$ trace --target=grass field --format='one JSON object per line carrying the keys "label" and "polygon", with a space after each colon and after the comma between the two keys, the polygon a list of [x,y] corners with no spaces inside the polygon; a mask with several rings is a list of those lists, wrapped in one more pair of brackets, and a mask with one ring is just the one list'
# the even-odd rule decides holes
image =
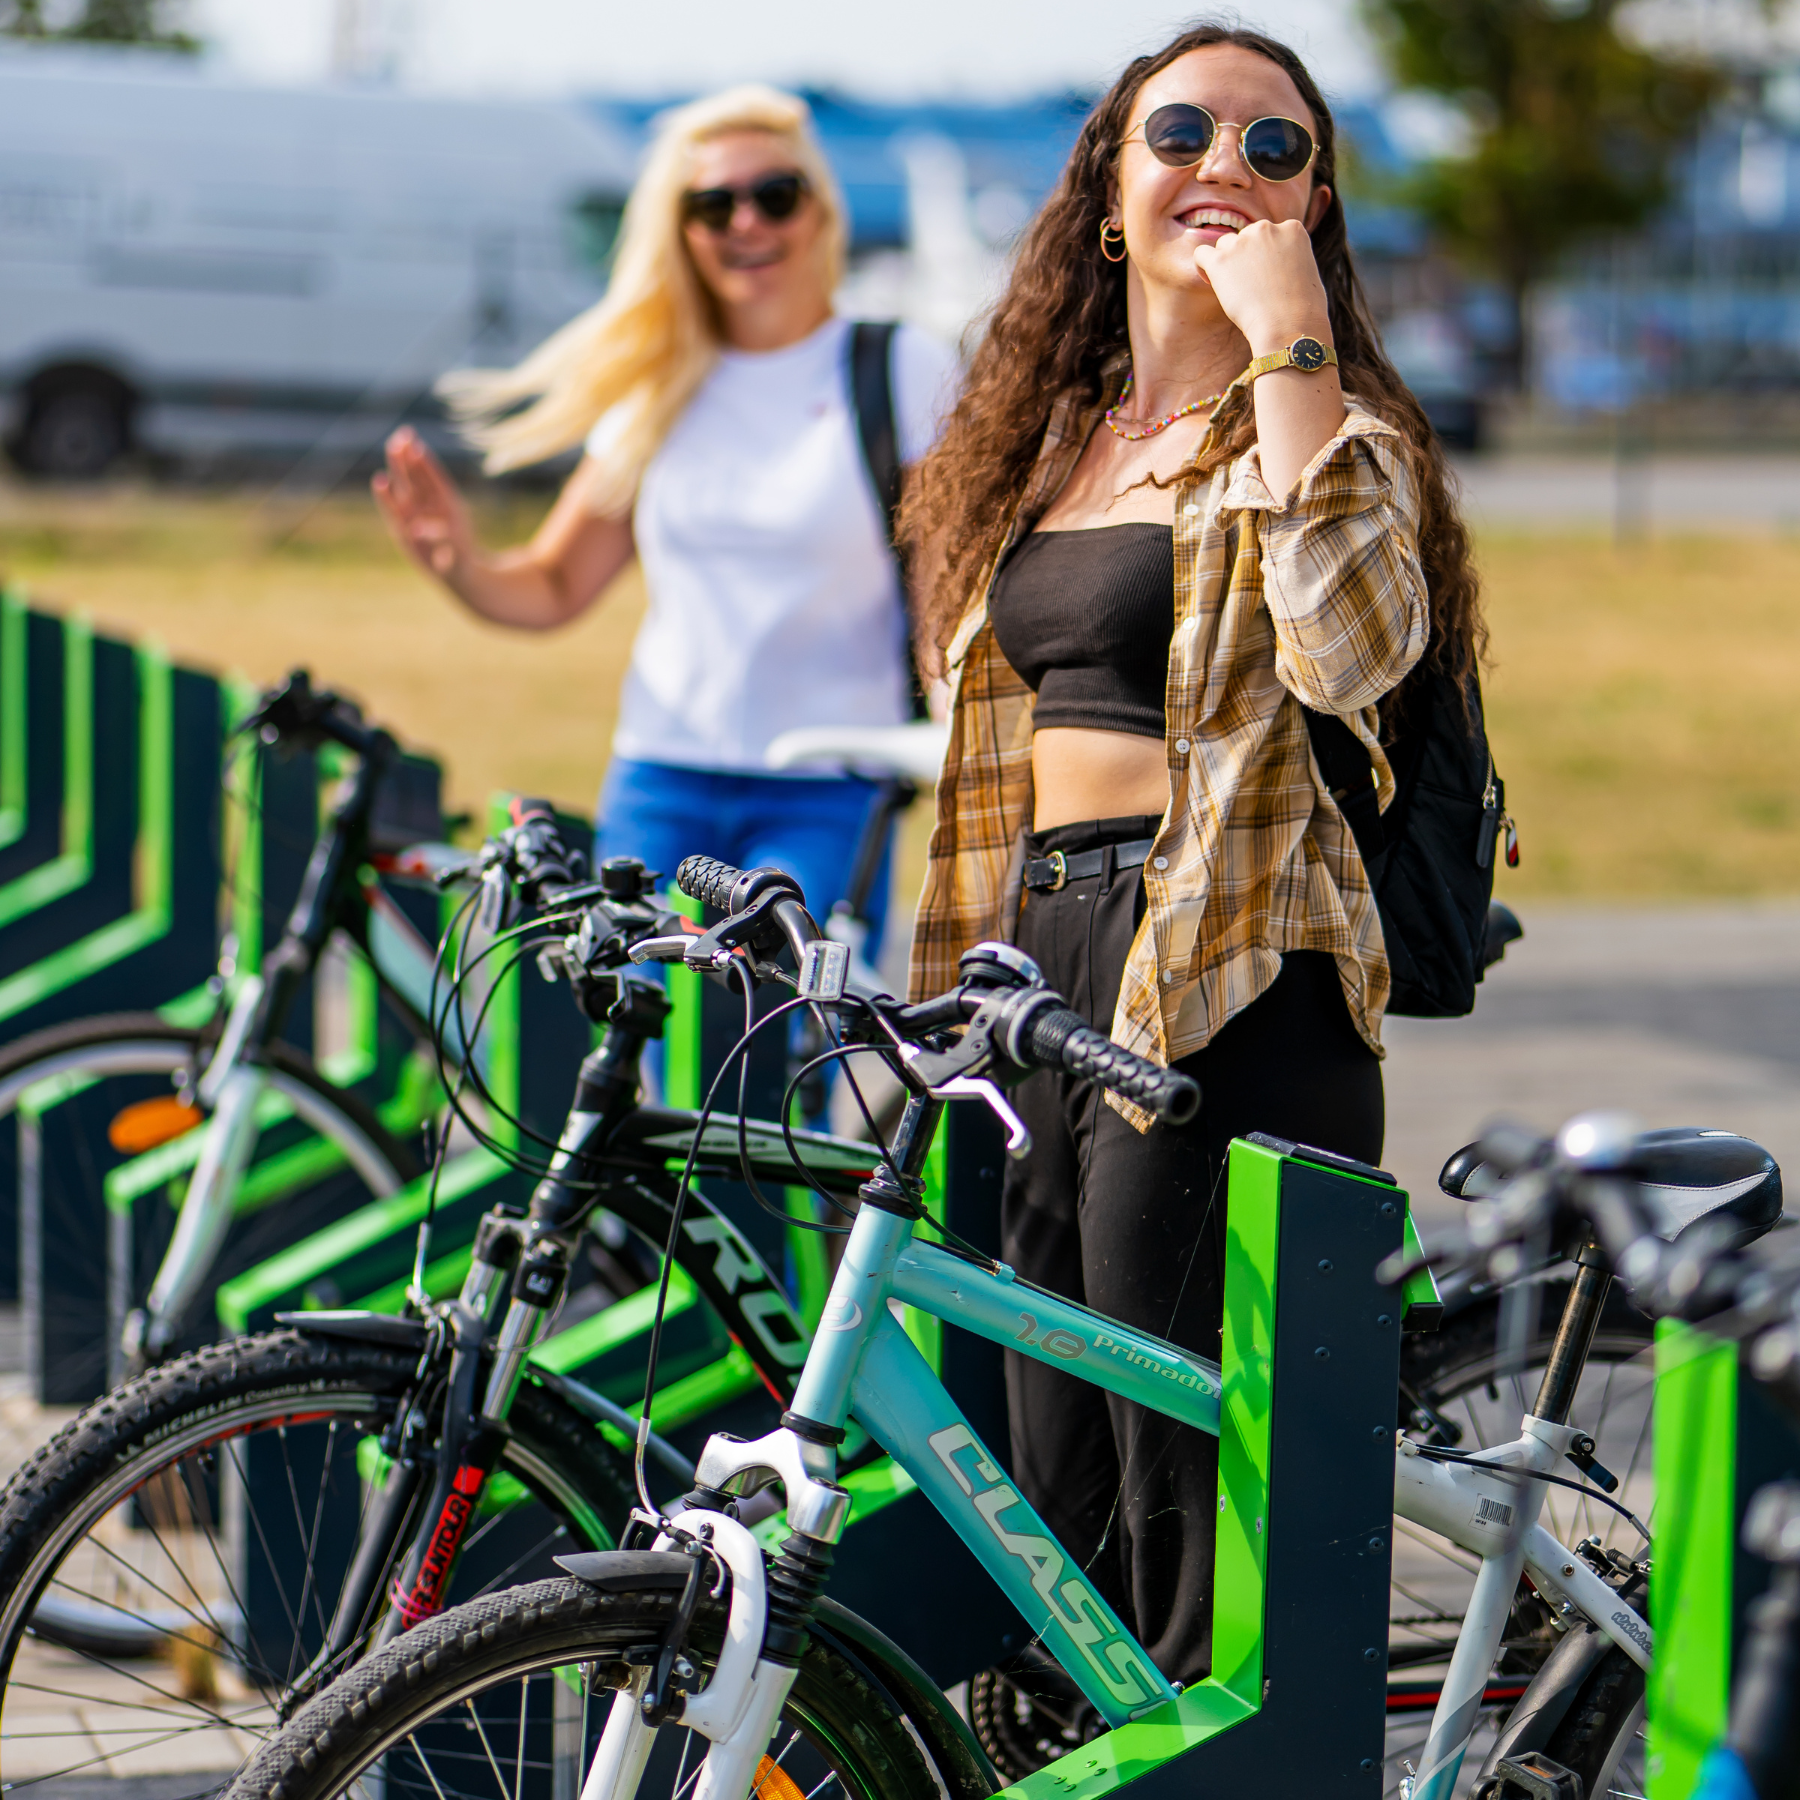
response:
{"label": "grass field", "polygon": [[[1501,894],[1635,899],[1800,893],[1800,542],[1770,538],[1663,539],[1620,549],[1597,537],[1489,536],[1478,545],[1495,642],[1487,693],[1494,747],[1524,844],[1521,869],[1501,874]],[[0,574],[43,606],[86,613],[99,627],[154,637],[182,659],[266,682],[298,663],[354,695],[405,741],[444,756],[452,802],[469,809],[503,785],[587,806],[603,773],[622,672],[643,601],[635,570],[576,626],[549,636],[503,632],[470,618],[400,562],[367,504],[349,496],[318,507],[288,534],[242,499],[156,490],[72,494],[0,488]],[[530,529],[535,503],[493,502],[483,516],[491,541],[511,541]],[[905,865],[918,870],[923,821],[917,808]]]}

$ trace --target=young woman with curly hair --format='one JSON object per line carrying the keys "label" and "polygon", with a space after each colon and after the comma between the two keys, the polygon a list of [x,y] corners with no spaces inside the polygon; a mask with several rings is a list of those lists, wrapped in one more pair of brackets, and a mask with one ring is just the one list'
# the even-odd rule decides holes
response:
{"label": "young woman with curly hair", "polygon": [[[920,636],[952,682],[952,733],[914,951],[915,994],[949,986],[961,951],[984,936],[1010,936],[1089,1021],[1131,1049],[1194,1075],[1204,1096],[1194,1123],[1170,1129],[1051,1072],[1034,1074],[1017,1092],[1036,1147],[1003,1191],[1003,1254],[1021,1276],[1209,1356],[1219,1352],[1226,1146],[1256,1129],[1376,1162],[1383,1138],[1380,1026],[1389,983],[1380,925],[1357,847],[1312,758],[1303,707],[1340,716],[1369,749],[1382,805],[1393,797],[1380,726],[1423,661],[1468,679],[1482,644],[1477,589],[1439,446],[1381,347],[1348,251],[1330,109],[1296,55],[1258,33],[1203,24],[1130,66],[1086,123],[1059,186],[1029,231],[947,428],[910,487],[905,520],[924,594]],[[1208,1668],[1217,1442],[1016,1355],[1008,1363],[1014,1477],[1170,1678],[1191,1681]]]}

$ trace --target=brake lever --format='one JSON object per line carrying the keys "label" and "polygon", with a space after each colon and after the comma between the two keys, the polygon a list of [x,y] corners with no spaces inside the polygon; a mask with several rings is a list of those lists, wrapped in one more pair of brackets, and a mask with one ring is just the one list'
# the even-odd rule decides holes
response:
{"label": "brake lever", "polygon": [[1029,1130],[997,1086],[985,1078],[969,1076],[958,1076],[928,1090],[932,1097],[940,1100],[977,1099],[984,1101],[1001,1121],[1007,1133],[1006,1153],[1012,1160],[1022,1160],[1030,1154],[1033,1142]]}
{"label": "brake lever", "polygon": [[630,946],[628,953],[631,962],[641,965],[649,962],[686,963],[688,946],[697,940],[684,934],[640,939]]}
{"label": "brake lever", "polygon": [[983,1072],[994,1061],[988,1022],[978,1015],[960,1040],[947,1050],[929,1051],[902,1041],[898,1053],[914,1081],[931,1097],[939,1100],[978,1099],[986,1103],[1000,1120],[1007,1132],[1006,1153],[1016,1161],[1030,1154],[1032,1139],[1029,1130],[1005,1097],[1001,1087]]}

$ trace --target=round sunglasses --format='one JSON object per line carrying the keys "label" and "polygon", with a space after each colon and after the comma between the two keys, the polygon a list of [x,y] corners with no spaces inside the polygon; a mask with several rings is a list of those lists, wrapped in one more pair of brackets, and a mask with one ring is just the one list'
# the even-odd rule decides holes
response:
{"label": "round sunglasses", "polygon": [[1236,129],[1243,161],[1255,175],[1272,182],[1292,181],[1307,172],[1318,150],[1310,131],[1292,119],[1270,115],[1242,125],[1218,121],[1207,109],[1191,103],[1173,103],[1157,108],[1127,134],[1126,142],[1140,130],[1147,146],[1159,161],[1170,168],[1191,168],[1206,159],[1221,129]]}
{"label": "round sunglasses", "polygon": [[684,192],[682,199],[682,215],[685,222],[696,223],[715,234],[727,231],[739,205],[747,200],[766,221],[777,224],[793,217],[810,188],[804,175],[795,171],[766,175],[750,185],[735,187],[724,186]]}

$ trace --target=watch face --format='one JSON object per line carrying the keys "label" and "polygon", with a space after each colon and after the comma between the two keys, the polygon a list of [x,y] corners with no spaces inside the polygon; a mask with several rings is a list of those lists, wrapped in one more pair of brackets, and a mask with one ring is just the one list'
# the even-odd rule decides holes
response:
{"label": "watch face", "polygon": [[1303,336],[1296,339],[1289,348],[1293,366],[1308,372],[1316,371],[1327,364],[1327,348],[1318,340],[1309,336]]}

